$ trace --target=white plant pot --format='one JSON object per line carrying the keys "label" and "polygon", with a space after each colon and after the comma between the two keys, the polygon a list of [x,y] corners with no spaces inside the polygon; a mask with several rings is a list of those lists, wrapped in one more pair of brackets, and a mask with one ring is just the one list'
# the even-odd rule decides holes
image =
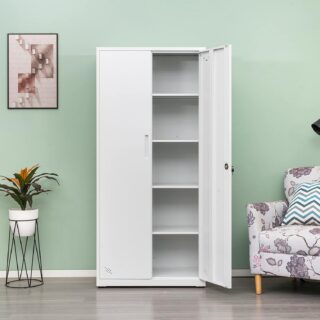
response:
{"label": "white plant pot", "polygon": [[[36,220],[34,220],[38,218],[38,209],[23,210],[19,209],[10,209],[9,212],[9,221],[11,229],[15,236],[19,235],[24,237],[28,236],[32,236],[35,232]],[[15,227],[16,222],[17,222],[17,226]],[[19,232],[18,230],[19,227]]]}

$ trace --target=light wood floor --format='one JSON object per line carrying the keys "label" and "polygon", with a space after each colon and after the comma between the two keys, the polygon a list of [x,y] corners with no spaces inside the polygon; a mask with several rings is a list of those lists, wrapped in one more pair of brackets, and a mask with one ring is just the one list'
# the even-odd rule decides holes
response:
{"label": "light wood floor", "polygon": [[250,278],[234,278],[232,291],[212,286],[205,289],[201,288],[115,288],[95,289],[95,281],[92,277],[75,279],[45,279],[45,286],[31,289],[9,289],[5,288],[2,281],[0,288],[0,319],[49,320],[89,320],[93,319],[142,320],[156,319],[175,320],[187,320],[208,319],[212,320],[237,319],[266,319],[270,320],[281,319],[320,319],[320,282],[307,282],[295,286],[291,279],[283,278],[277,279],[273,278],[263,279],[264,293],[260,296],[256,296],[254,292],[254,280]]}

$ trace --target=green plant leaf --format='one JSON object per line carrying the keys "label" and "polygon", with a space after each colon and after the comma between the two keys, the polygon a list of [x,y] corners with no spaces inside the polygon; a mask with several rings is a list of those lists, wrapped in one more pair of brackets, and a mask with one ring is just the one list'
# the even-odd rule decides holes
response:
{"label": "green plant leaf", "polygon": [[32,170],[30,172],[26,178],[25,180],[25,184],[28,184],[31,180],[34,175],[38,169],[39,168],[38,166],[36,167]]}
{"label": "green plant leaf", "polygon": [[36,180],[34,179],[37,179],[43,176],[54,176],[58,177],[58,174],[54,173],[41,173],[43,174],[34,175],[32,179],[31,180],[32,182]]}
{"label": "green plant leaf", "polygon": [[10,195],[10,192],[8,190],[0,189],[0,193],[1,192],[5,193],[5,197],[6,196]]}
{"label": "green plant leaf", "polygon": [[22,199],[16,195],[12,193],[8,192],[8,195],[12,197],[18,204],[21,208],[23,210],[25,210],[25,206],[26,207]]}
{"label": "green plant leaf", "polygon": [[51,191],[53,190],[48,189],[44,190],[46,189],[43,189],[39,191],[34,192],[36,191],[34,191],[29,193],[28,196],[33,196],[38,195],[42,193],[46,193]]}
{"label": "green plant leaf", "polygon": [[0,190],[1,188],[4,189],[9,190],[14,192],[14,193],[18,195],[20,194],[20,190],[16,187],[11,187],[7,185],[3,184],[0,184]]}
{"label": "green plant leaf", "polygon": [[27,200],[29,204],[30,208],[32,208],[33,200],[32,201],[32,196],[28,196],[27,199]]}
{"label": "green plant leaf", "polygon": [[32,182],[36,182],[42,179],[54,180],[58,185],[60,185],[59,180],[57,178],[49,176],[43,176],[41,177],[36,179]]}
{"label": "green plant leaf", "polygon": [[9,178],[4,176],[0,176],[0,178],[4,179],[2,180],[7,180],[9,182],[13,185],[19,188],[19,186],[13,181]]}
{"label": "green plant leaf", "polygon": [[33,183],[31,184],[36,191],[40,191],[42,187],[41,186],[41,185],[35,182],[31,182]]}
{"label": "green plant leaf", "polygon": [[22,190],[24,186],[24,181],[20,174],[16,173],[14,174],[15,178],[17,178],[20,184],[20,189]]}

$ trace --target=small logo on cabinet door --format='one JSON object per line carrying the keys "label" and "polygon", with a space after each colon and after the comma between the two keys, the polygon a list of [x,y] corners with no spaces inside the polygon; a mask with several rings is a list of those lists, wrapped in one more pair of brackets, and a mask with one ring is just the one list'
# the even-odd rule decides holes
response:
{"label": "small logo on cabinet door", "polygon": [[104,267],[105,272],[110,275],[112,275],[112,270],[108,267]]}

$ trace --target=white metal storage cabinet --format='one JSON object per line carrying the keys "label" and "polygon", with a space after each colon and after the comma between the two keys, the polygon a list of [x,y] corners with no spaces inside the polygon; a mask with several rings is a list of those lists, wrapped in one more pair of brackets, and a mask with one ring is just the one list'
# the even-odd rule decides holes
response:
{"label": "white metal storage cabinet", "polygon": [[230,288],[231,283],[231,45],[212,49],[200,48],[97,48],[97,286],[204,286],[208,282]]}

